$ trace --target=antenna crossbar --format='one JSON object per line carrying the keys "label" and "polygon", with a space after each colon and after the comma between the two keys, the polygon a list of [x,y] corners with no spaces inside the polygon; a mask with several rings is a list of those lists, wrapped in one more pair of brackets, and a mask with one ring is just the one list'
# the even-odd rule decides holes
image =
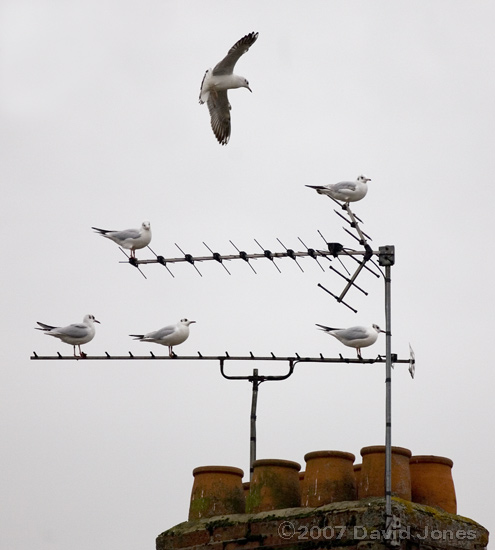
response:
{"label": "antenna crossbar", "polygon": [[[188,254],[182,257],[175,257],[167,258],[160,256],[154,259],[134,259],[132,263],[134,265],[154,264],[159,263],[163,265],[170,263],[184,263],[211,261],[228,261],[241,259],[245,261],[267,258],[293,258],[314,257],[315,252],[317,256],[328,257],[334,257],[336,253],[325,250],[309,249],[309,251],[296,251],[289,249],[285,251],[273,252],[268,250],[261,253],[251,253],[241,252],[237,254],[228,254],[224,255],[217,253],[213,255],[201,256],[193,256]],[[363,256],[367,254],[367,251],[348,250],[337,252],[337,255],[354,256]],[[373,254],[379,256],[379,251],[373,251]]]}
{"label": "antenna crossbar", "polygon": [[[130,360],[191,361],[252,361],[302,363],[328,363],[365,364],[386,363],[386,357],[380,355],[375,358],[366,359],[348,358],[341,355],[338,357],[326,357],[321,354],[314,357],[303,357],[298,354],[291,356],[278,356],[273,354],[256,356],[250,353],[250,355],[231,355],[227,353],[224,355],[202,355],[199,351],[197,355],[187,356],[180,356],[156,355],[152,352],[148,355],[135,355],[130,352],[126,355],[112,355],[107,352],[103,356],[93,355],[95,356],[88,355],[83,358],[71,355],[65,356],[60,354],[49,356],[43,356],[33,352],[30,360],[49,360],[60,361],[64,360],[101,361],[116,360],[121,361]],[[397,364],[404,363],[410,364],[411,359],[399,359],[396,354],[392,354],[392,362]]]}

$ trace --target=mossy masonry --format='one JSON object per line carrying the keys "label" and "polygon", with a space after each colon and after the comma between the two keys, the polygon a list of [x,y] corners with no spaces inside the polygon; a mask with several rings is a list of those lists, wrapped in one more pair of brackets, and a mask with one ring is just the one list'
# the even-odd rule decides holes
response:
{"label": "mossy masonry", "polygon": [[[246,550],[250,548],[285,548],[309,549],[314,548],[383,548],[391,546],[384,524],[385,498],[371,498],[358,501],[338,502],[315,508],[291,508],[254,514],[234,514],[183,522],[159,535],[156,541],[157,550],[184,550],[194,548],[198,550]],[[470,550],[481,550],[487,547],[489,534],[486,529],[471,519],[441,511],[435,508],[414,503],[394,497],[392,501],[396,527],[394,548],[409,550],[445,550],[449,549]]]}

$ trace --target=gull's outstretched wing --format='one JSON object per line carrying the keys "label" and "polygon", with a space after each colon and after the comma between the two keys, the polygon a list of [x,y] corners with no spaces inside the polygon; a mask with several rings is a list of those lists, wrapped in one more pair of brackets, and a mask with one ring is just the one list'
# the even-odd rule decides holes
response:
{"label": "gull's outstretched wing", "polygon": [[215,66],[213,70],[213,75],[225,75],[232,74],[235,64],[244,53],[246,53],[258,38],[258,33],[252,32],[242,38],[237,42],[234,45],[229,51],[226,57]]}
{"label": "gull's outstretched wing", "polygon": [[222,145],[226,145],[229,140],[231,132],[231,122],[230,111],[231,107],[227,95],[227,91],[217,91],[219,92],[210,93],[207,103],[211,118],[211,127],[218,141]]}

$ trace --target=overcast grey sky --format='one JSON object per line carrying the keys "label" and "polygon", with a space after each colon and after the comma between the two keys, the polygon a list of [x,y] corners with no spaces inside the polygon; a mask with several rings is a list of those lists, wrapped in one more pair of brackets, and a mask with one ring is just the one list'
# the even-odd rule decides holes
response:
{"label": "overcast grey sky", "polygon": [[[300,261],[304,273],[289,259],[278,261],[282,275],[267,261],[255,262],[256,275],[242,262],[229,262],[230,277],[218,264],[200,264],[201,278],[189,264],[172,267],[175,279],[160,265],[145,266],[146,281],[125,259],[117,246],[93,233],[90,226],[123,229],[151,220],[154,251],[167,257],[179,255],[174,243],[190,254],[207,254],[203,241],[223,254],[235,252],[229,240],[250,253],[259,251],[254,239],[273,251],[281,249],[277,236],[290,248],[322,247],[319,229],[327,240],[354,246],[329,200],[306,188],[304,184],[327,184],[365,174],[372,178],[367,198],[355,207],[374,246],[394,244],[397,262],[392,271],[393,352],[407,358],[409,341],[417,353],[417,377],[411,380],[405,366],[397,365],[393,374],[393,442],[417,453],[451,457],[460,513],[494,529],[491,506],[493,447],[493,281],[492,236],[495,111],[495,5],[488,1],[212,1],[53,1],[3,0],[0,9],[1,220],[3,237],[0,414],[2,444],[0,546],[8,550],[153,549],[156,535],[187,518],[193,467],[220,463],[243,468],[248,476],[250,384],[223,380],[217,364],[206,362],[34,362],[30,355],[72,354],[71,348],[34,330],[36,321],[60,325],[78,322],[89,312],[101,321],[95,339],[84,347],[88,354],[166,353],[167,349],[130,340],[128,334],[151,331],[185,317],[198,321],[177,353],[309,355],[354,355],[314,325],[384,324],[383,281],[365,273],[359,278],[369,297],[354,291],[348,296],[356,315],[317,287],[318,282],[339,292],[343,281],[308,258]],[[300,365],[288,381],[261,385],[258,408],[258,457],[304,461],[304,453],[324,448],[358,453],[363,446],[384,443],[384,366]],[[203,71],[217,63],[237,40],[252,30],[260,37],[235,68],[253,87],[230,92],[233,137],[225,148],[215,142],[206,106],[197,104]],[[272,365],[232,365],[235,373],[277,372]],[[371,358],[386,350],[383,337],[363,354]]]}

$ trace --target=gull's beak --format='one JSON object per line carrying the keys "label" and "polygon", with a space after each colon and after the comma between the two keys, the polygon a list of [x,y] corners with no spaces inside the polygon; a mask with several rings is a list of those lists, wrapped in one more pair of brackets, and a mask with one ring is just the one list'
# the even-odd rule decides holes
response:
{"label": "gull's beak", "polygon": [[99,323],[97,324],[101,324],[100,321],[99,321],[95,319],[94,318],[94,322]]}
{"label": "gull's beak", "polygon": [[250,87],[248,86],[245,87],[252,93],[252,91]]}
{"label": "gull's beak", "polygon": [[195,321],[190,321],[190,324],[195,323],[197,322]]}

